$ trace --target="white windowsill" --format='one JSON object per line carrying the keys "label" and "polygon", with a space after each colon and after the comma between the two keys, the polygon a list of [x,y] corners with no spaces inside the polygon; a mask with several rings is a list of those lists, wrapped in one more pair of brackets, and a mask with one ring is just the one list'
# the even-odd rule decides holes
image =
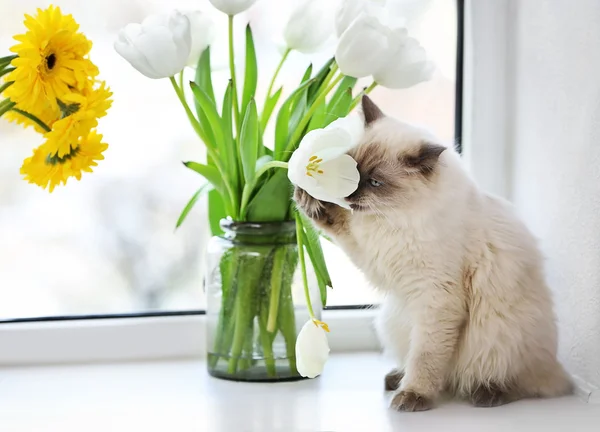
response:
{"label": "white windowsill", "polygon": [[499,408],[477,409],[460,402],[443,402],[435,410],[424,413],[399,413],[388,410],[389,396],[382,391],[383,376],[390,366],[378,353],[355,353],[351,354],[334,354],[328,363],[324,375],[316,380],[273,384],[241,383],[213,379],[207,375],[204,362],[200,360],[9,368],[0,369],[0,429],[13,432],[45,432],[192,431],[286,431],[381,431],[394,430],[426,432],[431,431],[542,431],[597,431],[600,420],[600,405],[586,404],[576,397],[547,400],[522,401]]}
{"label": "white windowsill", "polygon": [[[0,324],[0,366],[11,366],[80,363],[138,361],[204,358],[206,354],[206,315],[191,315],[189,316],[169,316],[146,318],[118,318],[65,321],[45,321],[25,323]],[[360,310],[329,310],[323,312],[322,318],[331,328],[328,338],[332,352],[366,351],[379,349],[379,343],[373,326],[374,308]]]}

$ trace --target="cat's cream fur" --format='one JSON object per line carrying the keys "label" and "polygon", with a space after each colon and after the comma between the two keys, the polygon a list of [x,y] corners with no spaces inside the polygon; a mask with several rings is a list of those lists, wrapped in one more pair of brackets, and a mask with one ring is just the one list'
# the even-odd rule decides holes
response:
{"label": "cat's cream fur", "polygon": [[[388,387],[399,387],[392,401],[393,408],[410,411],[429,409],[442,391],[447,390],[469,399],[477,406],[494,406],[525,397],[551,397],[569,393],[572,385],[557,358],[557,332],[551,296],[544,279],[542,258],[535,240],[508,202],[481,191],[466,172],[458,155],[453,149],[440,148],[434,137],[423,131],[385,116],[367,99],[363,104],[367,126],[363,140],[352,154],[358,162],[361,179],[359,190],[348,199],[357,210],[350,212],[334,205],[316,201],[299,188],[295,192],[299,207],[343,249],[374,286],[385,293],[377,325],[378,333],[385,348],[395,359],[398,368],[385,379]],[[371,177],[384,183],[375,188],[368,182]]]}

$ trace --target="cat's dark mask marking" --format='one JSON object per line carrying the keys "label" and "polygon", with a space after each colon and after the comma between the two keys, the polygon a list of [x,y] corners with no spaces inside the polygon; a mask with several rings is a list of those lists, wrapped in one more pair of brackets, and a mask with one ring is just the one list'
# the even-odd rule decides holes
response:
{"label": "cat's dark mask marking", "polygon": [[364,117],[365,121],[365,126],[367,126],[379,119],[385,117],[385,115],[380,109],[367,95],[363,95],[361,103]]}
{"label": "cat's dark mask marking", "polygon": [[425,177],[429,178],[434,172],[440,156],[447,148],[443,146],[436,144],[424,142],[420,147],[416,154],[402,154],[399,158],[401,163],[407,167],[416,170]]}

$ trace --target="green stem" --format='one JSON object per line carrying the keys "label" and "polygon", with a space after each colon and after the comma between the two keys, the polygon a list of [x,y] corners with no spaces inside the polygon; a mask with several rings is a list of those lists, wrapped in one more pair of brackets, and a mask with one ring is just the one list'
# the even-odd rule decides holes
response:
{"label": "green stem", "polygon": [[271,80],[266,94],[265,101],[263,105],[263,112],[261,116],[261,124],[264,120],[265,115],[264,108],[267,104],[272,93],[274,85],[282,67],[284,63],[288,57],[291,51],[291,48],[287,48],[282,57],[278,65],[275,70],[274,74]]}
{"label": "green stem", "polygon": [[300,216],[297,212],[295,216],[296,220],[296,230],[298,250],[299,260],[301,268],[302,277],[306,302],[309,315],[313,320],[316,319],[312,306],[310,297],[310,293],[308,284],[306,267],[304,247],[303,238],[303,230],[302,221]]}
{"label": "green stem", "polygon": [[[177,84],[175,77],[173,76],[169,78],[176,94],[178,97],[185,111],[192,126],[197,134],[204,143],[209,142],[198,120],[191,110],[185,98],[184,90]],[[208,154],[212,159],[223,179],[227,179],[226,172],[220,161],[220,159],[216,152],[209,146],[205,146]],[[235,218],[238,216],[232,201],[234,199],[235,195],[231,186],[228,181],[224,181],[229,197],[229,202],[226,202],[228,209],[228,213]]]}
{"label": "green stem", "polygon": [[21,110],[17,108],[12,108],[12,112],[13,111],[29,119],[34,122],[41,128],[46,132],[50,132],[51,130],[52,129],[36,116],[29,113]]}
{"label": "green stem", "polygon": [[7,112],[13,108],[16,104],[8,99],[7,99],[1,103],[0,104],[0,117]]}
{"label": "green stem", "polygon": [[285,150],[284,155],[289,155],[290,157],[296,147],[297,143],[301,137],[304,130],[321,103],[324,102],[327,96],[337,85],[343,78],[343,74],[339,74],[333,81],[323,92],[321,92],[302,119],[291,138]]}
{"label": "green stem", "polygon": [[244,276],[237,278],[237,289],[234,312],[235,316],[235,322],[233,339],[228,366],[228,373],[235,374],[238,369],[238,363],[244,347],[245,338],[256,312],[252,306],[258,294],[257,287],[259,286],[266,258],[270,253],[267,247],[258,247],[254,248],[250,248],[242,254],[238,274]]}
{"label": "green stem", "polygon": [[260,322],[260,335],[261,343],[263,351],[263,355],[267,372],[270,377],[274,377],[276,374],[276,368],[274,354],[272,345],[273,341],[270,336],[267,328],[264,323]]}
{"label": "green stem", "polygon": [[239,136],[241,127],[240,120],[240,114],[238,98],[237,83],[235,68],[234,44],[233,23],[234,18],[231,14],[228,18],[228,27],[229,49],[229,64],[232,83],[232,93],[234,116],[235,121],[236,125],[237,136]]}
{"label": "green stem", "polygon": [[9,81],[0,86],[0,94],[1,94],[9,87],[15,82],[13,81]]}
{"label": "green stem", "polygon": [[366,95],[370,93],[373,89],[377,87],[378,84],[374,81],[371,85],[359,93],[353,100],[351,104],[349,112],[350,111],[352,111],[361,101],[363,95]]}
{"label": "green stem", "polygon": [[[175,79],[175,77],[169,77],[171,83],[187,115],[189,120],[197,134],[203,142],[208,142],[207,138],[199,122],[191,110],[185,98],[182,88],[180,88]],[[211,152],[210,149],[207,145],[207,151]]]}
{"label": "green stem", "polygon": [[337,72],[339,68],[336,62],[334,61],[331,66],[331,68],[329,72],[323,81],[321,85],[322,88],[326,88],[333,77]]}
{"label": "green stem", "polygon": [[372,90],[378,86],[378,82],[377,84],[375,81],[365,90],[365,94],[369,94]]}
{"label": "green stem", "polygon": [[282,281],[285,256],[286,256],[286,249],[282,247],[276,249],[273,258],[273,265],[272,267],[270,284],[271,288],[267,326],[267,331],[272,333],[276,330],[277,318],[279,309],[279,305]]}
{"label": "green stem", "polygon": [[280,161],[272,161],[263,165],[260,169],[256,171],[255,176],[253,182],[245,184],[243,190],[242,195],[242,199],[240,209],[240,215],[244,220],[246,216],[248,202],[250,198],[252,192],[259,178],[267,171],[272,168],[288,168],[288,163]]}
{"label": "green stem", "polygon": [[283,286],[281,291],[278,318],[279,329],[285,341],[286,355],[288,359],[290,369],[293,373],[297,373],[295,351],[295,346],[297,334],[295,315],[295,309],[292,296],[291,289],[293,281],[292,278],[298,262],[298,254],[293,251],[288,250],[286,257]]}

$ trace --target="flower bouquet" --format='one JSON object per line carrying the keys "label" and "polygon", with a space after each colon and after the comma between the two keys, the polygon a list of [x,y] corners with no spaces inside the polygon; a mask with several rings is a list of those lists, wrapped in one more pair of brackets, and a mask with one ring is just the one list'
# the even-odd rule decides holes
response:
{"label": "flower bouquet", "polygon": [[[297,4],[285,26],[284,37],[287,46],[271,79],[264,101],[255,100],[259,70],[251,25],[245,31],[245,66],[242,72],[238,66],[233,41],[235,16],[252,6],[256,0],[210,0],[213,5],[228,16],[229,34],[229,83],[218,98],[211,74],[211,23],[201,12],[178,12],[148,17],[140,24],[130,24],[120,31],[115,50],[141,73],[152,79],[168,78],[193,128],[207,149],[206,162],[189,161],[183,164],[203,177],[209,182],[198,189],[185,207],[176,226],[181,224],[202,194],[208,193],[210,227],[215,238],[209,244],[206,282],[209,326],[208,367],[211,375],[238,380],[268,380],[289,379],[320,374],[329,350],[325,334],[329,327],[319,320],[331,282],[317,232],[295,209],[291,199],[292,190],[291,179],[317,198],[345,205],[343,198],[355,190],[359,179],[356,162],[345,153],[360,139],[362,120],[348,116],[362,96],[378,85],[394,88],[408,87],[429,78],[433,68],[417,41],[408,37],[406,29],[389,25],[384,4],[364,0],[342,1],[334,19],[323,0],[306,0]],[[299,76],[299,84],[283,99],[284,89],[276,87],[279,72],[291,51],[310,52],[318,49],[334,34],[334,26],[339,37],[335,55],[316,71],[311,64]],[[297,272],[302,280],[306,301],[304,306],[296,303],[292,295],[292,288]],[[187,64],[195,64],[195,79],[186,83],[183,71]],[[355,91],[357,78],[373,76],[370,86]],[[311,295],[309,284],[310,266],[313,270],[319,295]],[[265,132],[271,120],[275,122],[274,140],[266,141]]]}

